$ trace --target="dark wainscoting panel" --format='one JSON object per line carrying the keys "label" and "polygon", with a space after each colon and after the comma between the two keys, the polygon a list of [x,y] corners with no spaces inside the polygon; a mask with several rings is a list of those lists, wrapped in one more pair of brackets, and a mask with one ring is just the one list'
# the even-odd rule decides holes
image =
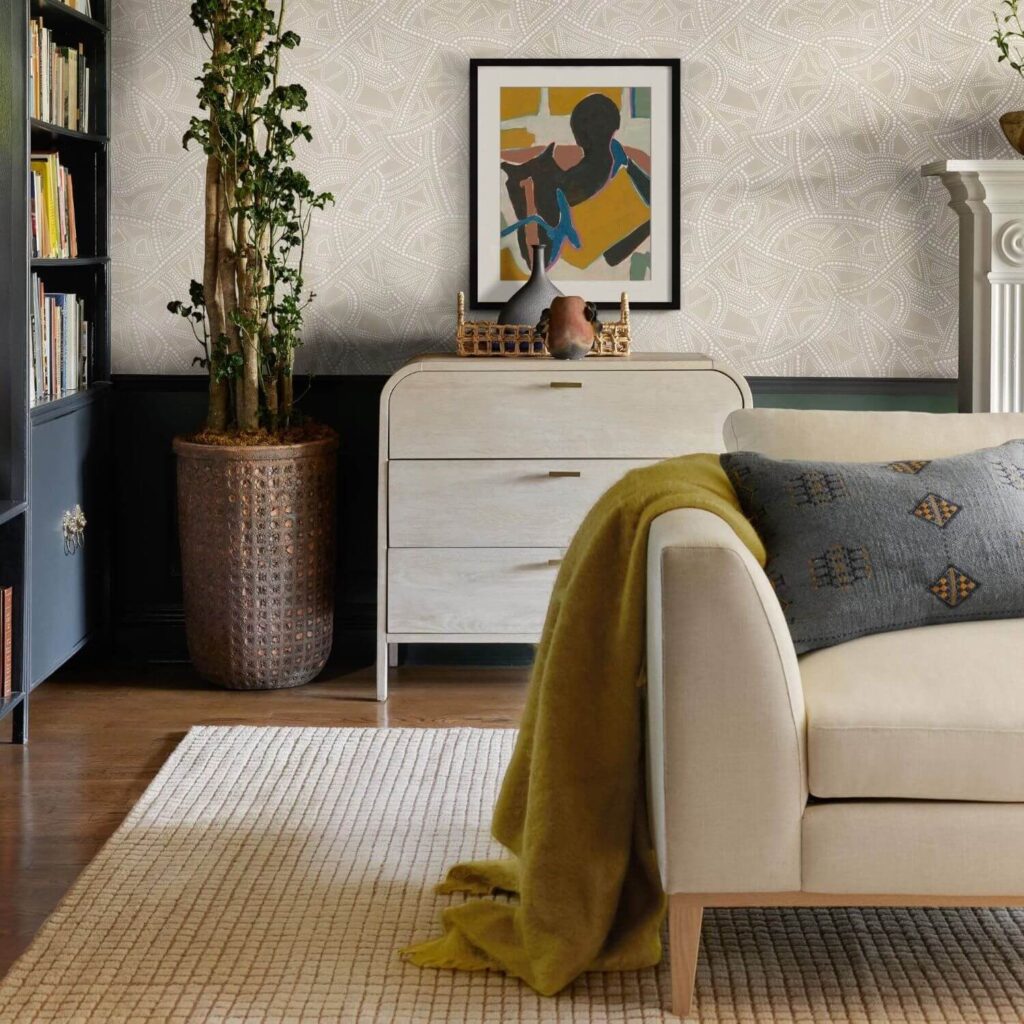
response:
{"label": "dark wainscoting panel", "polygon": [[[197,376],[117,376],[114,410],[115,527],[112,584],[112,614],[115,651],[120,657],[134,661],[178,661],[187,658],[184,637],[176,515],[175,464],[171,446],[172,437],[197,429],[205,416],[205,378]],[[341,439],[339,454],[337,602],[335,620],[335,649],[372,661],[376,595],[376,516],[378,401],[385,377],[353,376],[296,379],[296,392],[303,395],[301,406],[305,414],[336,429]]]}
{"label": "dark wainscoting panel", "polygon": [[[187,657],[184,639],[176,520],[175,469],[170,440],[176,435],[194,430],[204,419],[205,377],[192,375],[115,375],[113,413],[114,519],[112,581],[112,624],[116,655],[131,661],[179,661]],[[296,392],[304,395],[301,407],[306,414],[333,427],[340,434],[338,516],[338,587],[335,627],[335,656],[353,665],[372,661],[375,624],[378,403],[385,376],[326,376],[296,379]],[[756,405],[811,408],[956,410],[956,381],[910,380],[750,378]],[[480,650],[472,656],[488,662],[501,657],[497,652]],[[523,655],[508,649],[508,655],[518,661]]]}

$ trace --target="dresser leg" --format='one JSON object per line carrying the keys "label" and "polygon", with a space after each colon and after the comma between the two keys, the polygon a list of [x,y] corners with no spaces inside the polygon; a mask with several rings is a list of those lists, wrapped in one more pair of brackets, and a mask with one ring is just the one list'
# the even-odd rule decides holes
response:
{"label": "dresser leg", "polygon": [[387,646],[387,663],[389,668],[394,668],[398,666],[399,660],[399,645],[396,643],[389,643]]}

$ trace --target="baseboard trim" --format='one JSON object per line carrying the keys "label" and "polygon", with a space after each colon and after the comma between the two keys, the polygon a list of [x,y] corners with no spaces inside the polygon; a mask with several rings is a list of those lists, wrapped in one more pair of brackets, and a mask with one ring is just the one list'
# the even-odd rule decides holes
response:
{"label": "baseboard trim", "polygon": [[880,378],[858,377],[772,377],[755,376],[746,378],[754,395],[852,394],[894,397],[927,396],[956,397],[958,382],[956,378]]}
{"label": "baseboard trim", "polygon": [[[766,376],[749,376],[747,380],[754,394],[859,394],[892,396],[896,397],[920,395],[951,396],[957,394],[957,378],[808,377]],[[153,390],[199,392],[206,390],[206,374],[112,374],[114,387],[124,390],[141,391]],[[358,378],[383,381],[387,379],[384,375],[337,374],[297,375],[294,380],[304,387],[314,383],[330,385]]]}
{"label": "baseboard trim", "polygon": [[[151,607],[115,614],[114,647],[118,659],[132,663],[159,662],[179,663],[189,661],[185,632],[184,611],[182,605],[151,606]],[[353,603],[335,610],[333,642],[335,654],[356,648],[372,650],[376,634],[376,607],[367,603]]]}
{"label": "baseboard trim", "polygon": [[[187,659],[178,564],[172,436],[194,430],[204,415],[206,374],[113,374],[112,407],[115,420],[113,457],[115,495],[112,546],[114,556],[112,633],[116,653],[129,661],[178,661]],[[375,592],[378,410],[379,396],[388,378],[381,375],[296,375],[296,393],[307,394],[306,413],[336,428],[344,440],[340,459],[338,594],[335,628],[335,651],[342,655],[345,646],[362,651],[375,634],[376,612],[371,597]],[[791,377],[751,377],[755,405],[850,408],[955,408],[956,380],[915,378]],[[139,500],[148,502],[144,521],[139,515]]]}

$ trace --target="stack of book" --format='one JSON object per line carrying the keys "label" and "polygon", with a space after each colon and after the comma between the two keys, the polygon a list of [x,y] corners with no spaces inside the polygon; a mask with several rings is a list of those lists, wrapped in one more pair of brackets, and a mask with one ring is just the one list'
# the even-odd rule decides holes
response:
{"label": "stack of book", "polygon": [[32,274],[32,285],[30,319],[32,368],[31,385],[33,402],[57,398],[87,386],[87,369],[91,338],[91,327],[86,318],[84,301],[72,293],[49,293],[37,274]]}
{"label": "stack of book", "polygon": [[51,32],[40,19],[30,21],[29,94],[31,117],[61,127],[83,132],[90,132],[90,97],[91,69],[87,66],[82,43],[76,48],[60,46],[52,41]]}
{"label": "stack of book", "polygon": [[10,697],[14,689],[13,682],[13,587],[8,586],[0,588],[0,698]]}
{"label": "stack of book", "polygon": [[54,152],[31,154],[30,193],[30,220],[33,258],[73,258],[78,256],[72,175],[59,161],[58,154]]}

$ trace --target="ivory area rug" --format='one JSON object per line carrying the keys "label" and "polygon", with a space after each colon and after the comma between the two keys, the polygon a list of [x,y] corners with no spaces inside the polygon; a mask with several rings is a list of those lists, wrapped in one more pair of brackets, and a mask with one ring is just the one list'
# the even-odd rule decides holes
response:
{"label": "ivory area rug", "polygon": [[[81,877],[0,987],[2,1024],[154,1022],[448,1022],[598,1024],[670,1021],[668,970],[586,976],[556,999],[542,999],[518,982],[490,972],[472,974],[420,970],[399,960],[396,949],[435,933],[441,910],[453,897],[436,897],[430,888],[457,859],[498,854],[488,835],[489,812],[515,737],[511,730],[401,730],[202,727],[191,730],[124,823]],[[705,917],[696,1014],[702,1022],[1020,1022],[1024,1017],[1024,913],[999,910],[788,910],[710,911]]]}

